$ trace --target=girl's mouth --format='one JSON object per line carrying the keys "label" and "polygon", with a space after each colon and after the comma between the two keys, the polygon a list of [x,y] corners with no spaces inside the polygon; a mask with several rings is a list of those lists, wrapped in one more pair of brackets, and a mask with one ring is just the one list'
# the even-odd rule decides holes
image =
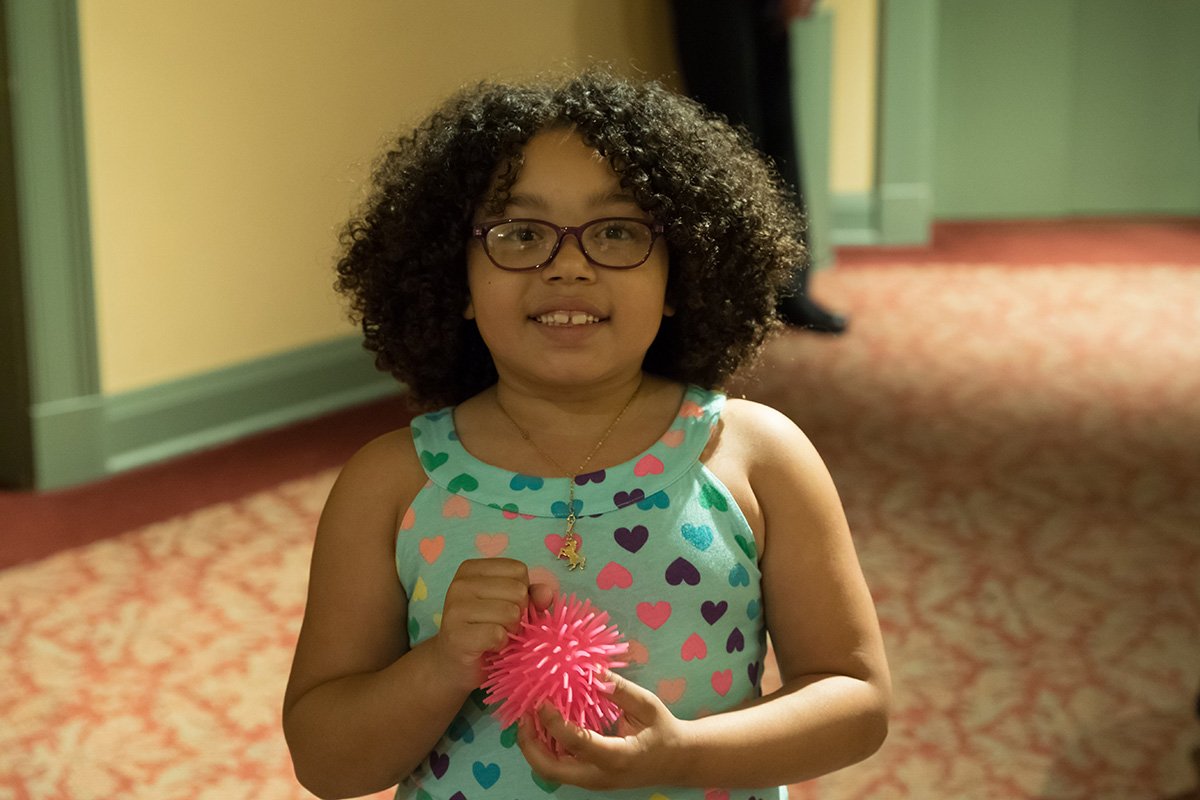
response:
{"label": "girl's mouth", "polygon": [[582,311],[571,311],[559,310],[538,315],[531,318],[541,324],[551,326],[575,326],[592,324],[604,321],[600,318]]}

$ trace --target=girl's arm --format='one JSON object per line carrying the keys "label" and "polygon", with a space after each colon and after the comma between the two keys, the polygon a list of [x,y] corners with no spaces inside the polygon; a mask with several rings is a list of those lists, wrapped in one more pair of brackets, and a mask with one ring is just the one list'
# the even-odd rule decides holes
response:
{"label": "girl's arm", "polygon": [[761,405],[731,400],[723,417],[724,431],[708,466],[729,486],[759,535],[760,545],[764,608],[782,679],[782,688],[739,709],[692,721],[677,720],[653,694],[627,681],[619,681],[615,698],[629,717],[618,736],[605,737],[570,727],[550,713],[542,719],[574,757],[556,758],[527,736],[522,744],[533,766],[549,778],[597,789],[628,785],[667,784],[709,787],[748,787],[797,783],[838,769],[870,756],[886,738],[890,680],[875,611],[854,550],[842,507],[830,476],[809,441],[787,418]]}
{"label": "girl's arm", "polygon": [[404,779],[427,756],[479,680],[479,654],[504,642],[506,626],[516,623],[527,597],[528,577],[524,564],[504,559],[465,562],[448,591],[441,633],[410,649],[406,631],[407,601],[396,574],[394,542],[400,515],[427,480],[406,431],[398,431],[369,443],[347,463],[331,492],[319,524],[312,559],[308,600],[284,702],[283,727],[299,781],[320,797],[357,796],[385,789]]}

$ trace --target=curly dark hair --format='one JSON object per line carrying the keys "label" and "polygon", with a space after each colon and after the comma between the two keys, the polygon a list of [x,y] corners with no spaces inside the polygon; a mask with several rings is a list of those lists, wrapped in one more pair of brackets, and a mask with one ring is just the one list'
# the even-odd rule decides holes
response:
{"label": "curly dark hair", "polygon": [[776,301],[804,259],[799,208],[771,165],[752,145],[748,134],[691,100],[655,82],[632,82],[595,69],[562,81],[509,85],[482,83],[453,96],[408,135],[403,136],[377,161],[365,209],[345,226],[335,287],[350,299],[352,316],[365,332],[365,347],[376,354],[376,365],[406,384],[417,404],[431,407],[462,402],[496,382],[496,369],[474,322],[462,316],[468,300],[465,252],[473,216],[478,208],[501,209],[520,169],[522,147],[537,131],[570,127],[605,157],[642,209],[664,225],[669,254],[668,301],[677,310],[662,325],[645,358],[644,369],[670,379],[716,388],[757,351],[777,324]]}

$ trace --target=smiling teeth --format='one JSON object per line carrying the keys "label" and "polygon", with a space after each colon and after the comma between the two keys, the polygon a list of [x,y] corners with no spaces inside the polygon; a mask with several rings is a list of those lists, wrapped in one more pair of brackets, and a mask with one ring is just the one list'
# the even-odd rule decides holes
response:
{"label": "smiling teeth", "polygon": [[549,325],[579,325],[595,323],[600,321],[599,318],[584,312],[557,311],[540,315],[536,319],[539,323]]}

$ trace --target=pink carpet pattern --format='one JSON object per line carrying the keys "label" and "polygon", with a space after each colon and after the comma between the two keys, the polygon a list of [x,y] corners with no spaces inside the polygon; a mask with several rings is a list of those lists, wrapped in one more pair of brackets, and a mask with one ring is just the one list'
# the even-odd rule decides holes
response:
{"label": "pink carpet pattern", "polygon": [[[784,410],[806,430],[825,456],[841,492],[884,628],[897,692],[891,735],[881,751],[865,763],[792,789],[793,800],[1016,798],[1161,800],[1197,785],[1190,754],[1200,743],[1200,728],[1191,711],[1200,682],[1200,263],[1138,266],[853,265],[814,280],[819,299],[852,315],[852,330],[842,338],[790,332],[773,341],[763,365],[734,389]],[[20,800],[309,798],[294,780],[277,718],[302,607],[313,527],[334,473],[323,473],[0,572],[0,797]]]}

